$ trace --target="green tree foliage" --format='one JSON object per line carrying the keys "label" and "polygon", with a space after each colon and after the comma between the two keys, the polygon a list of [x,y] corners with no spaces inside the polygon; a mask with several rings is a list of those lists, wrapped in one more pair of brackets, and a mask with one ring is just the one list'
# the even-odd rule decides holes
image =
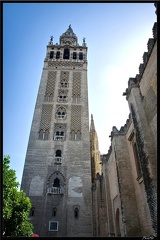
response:
{"label": "green tree foliage", "polygon": [[28,218],[30,209],[31,208],[31,204],[30,200],[22,190],[20,192],[18,189],[19,184],[16,180],[16,174],[14,170],[10,169],[10,156],[4,156],[3,161],[3,236],[31,236],[33,233],[33,225],[30,223]]}

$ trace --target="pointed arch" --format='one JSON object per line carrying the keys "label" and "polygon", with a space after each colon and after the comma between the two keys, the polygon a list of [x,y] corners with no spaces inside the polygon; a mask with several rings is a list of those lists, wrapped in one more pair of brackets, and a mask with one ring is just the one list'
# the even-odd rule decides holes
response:
{"label": "pointed arch", "polygon": [[75,93],[72,97],[73,102],[75,103],[76,101],[76,97]]}
{"label": "pointed arch", "polygon": [[61,157],[62,153],[61,150],[58,149],[56,152],[56,157]]}
{"label": "pointed arch", "polygon": [[62,119],[66,118],[66,108],[64,107],[58,107],[56,113],[56,118],[62,118],[60,119],[64,118]]}
{"label": "pointed arch", "polygon": [[47,128],[44,133],[44,140],[48,140],[49,136],[49,130]]}
{"label": "pointed arch", "polygon": [[64,183],[66,181],[64,175],[58,170],[57,170],[55,171],[49,176],[48,181],[49,183],[50,181],[50,179],[55,175],[60,175],[63,180]]}
{"label": "pointed arch", "polygon": [[73,129],[71,132],[71,140],[75,140],[75,131]]}
{"label": "pointed arch", "polygon": [[77,103],[80,103],[80,95],[78,93],[77,98]]}
{"label": "pointed arch", "polygon": [[51,93],[49,97],[49,101],[52,101],[53,99],[53,94]]}
{"label": "pointed arch", "polygon": [[43,130],[42,128],[39,132],[39,139],[42,140],[43,140]]}
{"label": "pointed arch", "polygon": [[76,136],[76,140],[81,140],[81,134],[79,130],[78,129]]}

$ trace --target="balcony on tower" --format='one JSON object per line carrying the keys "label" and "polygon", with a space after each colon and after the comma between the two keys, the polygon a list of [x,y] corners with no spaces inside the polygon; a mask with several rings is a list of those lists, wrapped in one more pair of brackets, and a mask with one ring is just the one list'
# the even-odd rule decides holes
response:
{"label": "balcony on tower", "polygon": [[54,138],[52,139],[57,140],[59,140],[64,141],[65,139],[65,137],[64,132],[58,132],[58,131],[54,134]]}
{"label": "balcony on tower", "polygon": [[54,159],[54,163],[57,164],[61,164],[62,162],[62,158],[61,157],[57,157],[57,155]]}
{"label": "balcony on tower", "polygon": [[61,187],[50,187],[52,188],[47,188],[47,194],[54,195],[60,195],[65,194],[63,192],[63,188]]}

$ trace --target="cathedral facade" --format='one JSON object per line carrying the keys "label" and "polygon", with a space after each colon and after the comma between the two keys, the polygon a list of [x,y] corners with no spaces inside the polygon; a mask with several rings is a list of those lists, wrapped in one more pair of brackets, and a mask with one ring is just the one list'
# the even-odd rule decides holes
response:
{"label": "cathedral facade", "polygon": [[[125,125],[119,130],[114,126],[111,132],[111,145],[107,154],[101,155],[102,173],[97,175],[94,188],[92,189],[96,208],[97,216],[99,215],[99,219],[95,224],[95,236],[121,237],[156,236],[157,232],[157,23],[154,23],[153,30],[153,38],[148,39],[148,51],[143,54],[143,62],[139,67],[139,74],[134,78],[129,78],[128,87],[123,94],[126,98],[128,102],[130,113]],[[105,221],[102,221],[105,217]]]}
{"label": "cathedral facade", "polygon": [[87,69],[87,47],[84,37],[82,45],[78,45],[78,39],[70,26],[60,37],[59,44],[54,44],[52,36],[47,46],[47,50],[35,108],[30,134],[23,174],[21,187],[26,193],[31,200],[32,206],[30,214],[30,220],[33,224],[34,228],[34,232],[41,236],[64,237],[88,237],[92,236],[92,205],[91,182],[90,146],[89,127],[88,102]]}

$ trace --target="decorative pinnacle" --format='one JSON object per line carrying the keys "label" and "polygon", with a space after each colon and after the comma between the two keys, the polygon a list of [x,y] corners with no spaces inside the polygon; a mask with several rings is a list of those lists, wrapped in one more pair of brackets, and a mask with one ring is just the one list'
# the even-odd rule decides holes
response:
{"label": "decorative pinnacle", "polygon": [[93,115],[91,113],[91,127],[92,131],[95,131],[94,120],[93,119]]}
{"label": "decorative pinnacle", "polygon": [[50,41],[53,41],[53,36],[50,36]]}
{"label": "decorative pinnacle", "polygon": [[93,114],[91,114],[91,120],[93,120]]}

